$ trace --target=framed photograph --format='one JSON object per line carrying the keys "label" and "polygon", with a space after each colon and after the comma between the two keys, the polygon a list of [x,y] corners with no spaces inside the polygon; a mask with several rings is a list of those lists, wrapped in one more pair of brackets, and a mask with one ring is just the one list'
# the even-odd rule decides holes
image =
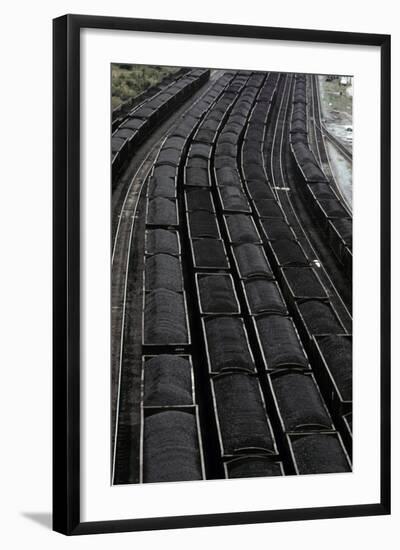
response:
{"label": "framed photograph", "polygon": [[383,35],[75,15],[54,19],[54,530],[68,535],[390,514],[390,36]]}

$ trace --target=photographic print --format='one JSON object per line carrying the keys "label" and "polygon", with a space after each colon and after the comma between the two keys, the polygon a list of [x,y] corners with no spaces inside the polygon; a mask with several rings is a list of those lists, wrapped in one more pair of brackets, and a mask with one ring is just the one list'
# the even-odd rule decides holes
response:
{"label": "photographic print", "polygon": [[348,75],[314,74],[121,64],[111,65],[111,298],[111,481],[112,485],[352,472],[352,195],[353,77]]}

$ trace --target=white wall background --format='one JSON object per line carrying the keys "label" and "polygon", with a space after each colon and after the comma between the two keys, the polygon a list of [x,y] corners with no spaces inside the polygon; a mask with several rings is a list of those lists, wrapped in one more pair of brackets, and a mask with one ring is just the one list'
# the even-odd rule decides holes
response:
{"label": "white wall background", "polygon": [[75,13],[204,21],[382,33],[392,33],[393,125],[393,276],[393,282],[400,278],[399,235],[399,166],[397,161],[400,144],[398,127],[400,87],[400,32],[395,1],[385,0],[369,5],[341,0],[326,5],[317,0],[286,0],[274,3],[251,0],[235,3],[224,0],[204,0],[191,4],[176,0],[141,3],[98,0],[95,4],[86,0],[59,0],[55,3],[41,1],[8,3],[3,7],[0,56],[2,72],[1,98],[2,154],[1,170],[0,230],[2,267],[0,272],[1,344],[1,369],[0,398],[1,416],[0,541],[5,549],[24,548],[59,549],[68,547],[105,549],[117,544],[119,548],[168,549],[216,547],[220,544],[235,549],[252,545],[260,547],[323,549],[354,548],[391,550],[398,547],[400,512],[399,469],[400,457],[399,420],[400,406],[397,397],[399,385],[399,290],[393,284],[393,413],[394,417],[393,466],[393,515],[389,517],[352,519],[141,533],[66,538],[50,531],[51,491],[51,136],[51,86],[52,18],[65,13]]}

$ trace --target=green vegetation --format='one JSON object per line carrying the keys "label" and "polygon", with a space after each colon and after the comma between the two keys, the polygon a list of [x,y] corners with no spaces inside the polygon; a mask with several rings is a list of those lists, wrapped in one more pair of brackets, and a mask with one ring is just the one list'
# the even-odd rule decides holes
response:
{"label": "green vegetation", "polygon": [[135,97],[147,88],[160,82],[166,76],[176,72],[180,69],[176,67],[139,65],[121,64],[112,64],[112,108],[114,108],[124,101]]}

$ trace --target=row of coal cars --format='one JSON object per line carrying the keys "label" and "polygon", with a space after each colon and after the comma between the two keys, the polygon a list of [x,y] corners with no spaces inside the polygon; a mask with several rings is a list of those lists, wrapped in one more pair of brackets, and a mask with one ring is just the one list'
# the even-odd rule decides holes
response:
{"label": "row of coal cars", "polygon": [[[283,470],[264,404],[264,395],[276,425],[283,452],[289,457],[295,473],[348,471],[350,467],[348,456],[314,377],[309,360],[292,318],[289,314],[281,273],[285,269],[288,280],[296,281],[311,272],[317,277],[285,217],[268,183],[264,165],[263,148],[266,126],[277,83],[277,75],[272,74],[267,77],[258,94],[259,75],[249,78],[217,137],[215,145],[214,173],[217,219],[228,247],[228,255],[241,309],[237,312],[237,299],[233,299],[234,284],[228,285],[228,275],[224,276],[229,292],[224,308],[215,310],[202,308],[204,332],[223,459],[233,458],[242,462],[240,475],[280,475]],[[293,309],[299,313],[296,319],[304,337],[309,339],[321,331],[343,332],[344,328],[325,294],[322,300],[314,301],[312,295],[300,301],[287,290],[287,294],[292,298]],[[235,410],[242,422],[232,416],[228,402],[220,398],[214,387],[223,382],[243,388],[243,402],[235,400]],[[244,440],[233,448],[224,442],[234,424]],[[253,409],[247,408],[250,394],[245,388],[251,383],[254,388],[252,401]],[[220,292],[216,284],[213,296],[214,307],[219,301]],[[226,194],[235,196],[235,202],[225,200]],[[322,316],[319,323],[314,323],[315,313]],[[227,393],[236,397],[240,393],[230,389]],[[225,189],[235,189],[236,193],[227,193]],[[201,307],[201,294],[197,285]]]}
{"label": "row of coal cars", "polygon": [[[187,229],[191,250],[191,263],[192,283],[197,293],[198,311],[208,373],[208,378],[218,439],[218,453],[226,478],[283,475],[282,461],[278,457],[278,450],[268,414],[244,316],[242,297],[238,287],[248,282],[248,276],[237,277],[236,263],[244,272],[260,269],[259,247],[256,251],[249,250],[246,235],[251,236],[254,229],[248,214],[250,206],[242,185],[237,162],[243,129],[265,75],[242,72],[237,75],[202,121],[194,136],[188,152],[183,174]],[[202,253],[198,254],[198,242],[202,243]],[[231,251],[234,246],[234,258]]]}
{"label": "row of coal cars", "polygon": [[339,197],[322,170],[310,147],[308,136],[307,97],[307,80],[305,75],[296,75],[292,100],[292,106],[289,137],[290,144],[299,178],[302,183],[300,189],[304,194],[312,214],[324,232],[332,249],[339,261],[343,264],[346,273],[351,279],[352,271],[352,218],[350,212]]}
{"label": "row of coal cars", "polygon": [[[351,469],[348,453],[351,447],[351,341],[333,307],[323,285],[292,230],[269,184],[265,169],[263,151],[271,104],[275,98],[278,76],[243,72],[237,73],[226,72],[193,107],[163,144],[148,182],[143,290],[143,332],[141,482],[205,479],[205,471],[192,360],[193,339],[201,340],[207,374],[219,444],[219,456],[226,478],[347,471]],[[199,333],[190,335],[186,292],[189,287],[196,296],[198,305],[189,312],[198,318]]]}
{"label": "row of coal cars", "polygon": [[[311,259],[305,253],[283,211],[278,197],[270,185],[265,171],[263,150],[266,135],[261,125],[264,111],[264,123],[268,124],[269,109],[264,108],[258,116],[257,103],[249,119],[243,142],[241,160],[244,185],[248,193],[254,214],[254,220],[269,260],[271,278],[276,276],[284,301],[277,306],[268,306],[268,315],[256,317],[257,334],[267,371],[272,371],[267,377],[278,406],[278,414],[285,419],[285,410],[294,422],[284,422],[284,431],[290,440],[289,432],[301,433],[301,445],[309,439],[314,455],[312,460],[316,471],[346,471],[349,467],[347,452],[351,455],[352,405],[352,340],[335,309]],[[287,383],[287,390],[284,407],[277,396]],[[273,85],[277,75],[270,75],[264,87]],[[296,466],[298,459],[292,442],[290,450]],[[251,166],[251,174],[246,166]]]}
{"label": "row of coal cars", "polygon": [[113,133],[111,139],[112,181],[114,186],[118,176],[136,148],[140,145],[159,124],[191,96],[209,79],[210,69],[194,69],[161,88],[161,90],[133,108],[121,124]]}
{"label": "row of coal cars", "polygon": [[[179,167],[190,138],[201,120],[233,78],[233,73],[225,72],[206,93],[202,95],[184,115],[179,124],[169,135],[162,145],[147,182],[145,248],[143,282],[142,373],[140,482],[150,482],[206,479],[204,459],[191,351],[191,338],[184,281],[184,270],[182,258],[183,229],[178,198],[178,185]],[[200,254],[207,251],[200,243],[198,250]]]}

